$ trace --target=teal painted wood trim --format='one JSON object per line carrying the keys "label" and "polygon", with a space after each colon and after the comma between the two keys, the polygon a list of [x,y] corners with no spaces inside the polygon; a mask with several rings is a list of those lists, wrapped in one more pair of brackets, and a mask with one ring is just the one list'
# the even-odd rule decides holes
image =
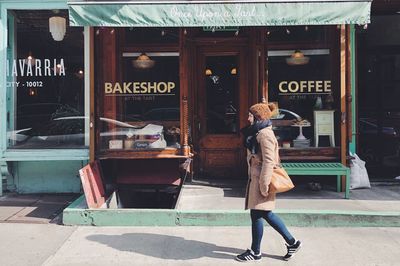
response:
{"label": "teal painted wood trim", "polygon": [[[16,121],[14,120],[16,109],[15,101],[17,93],[17,89],[16,89],[15,85],[11,86],[6,85],[5,90],[6,91],[5,96],[5,104],[7,113],[6,114],[7,119],[6,122],[6,133],[15,129],[15,125]],[[16,35],[15,31],[16,25],[16,20],[13,14],[9,12],[7,15],[7,28],[8,26],[7,33],[8,31],[7,38],[7,43],[8,47],[6,47],[7,51],[6,59],[10,61],[8,62],[13,62],[16,53],[15,42]],[[16,81],[16,77],[12,75],[6,78],[7,84],[15,84],[13,83],[8,83]],[[15,144],[6,138],[6,148],[11,145]],[[10,65],[7,66],[11,69]]]}
{"label": "teal painted wood trim", "polygon": [[328,175],[337,175],[337,187],[339,191],[341,185],[341,181],[339,175],[343,175],[346,176],[345,194],[345,198],[348,199],[350,198],[350,169],[342,164],[340,163],[320,163],[317,162],[313,163],[282,163],[282,165],[289,175],[319,175],[323,176]]}
{"label": "teal painted wood trim", "polygon": [[8,172],[8,166],[6,162],[4,162],[0,161],[0,198],[3,194],[3,180],[7,178]]}
{"label": "teal painted wood trim", "polygon": [[52,161],[69,160],[67,161],[76,160],[89,160],[89,149],[63,150],[8,150],[4,152],[3,156],[3,160],[6,161]]}
{"label": "teal painted wood trim", "polygon": [[[116,226],[250,226],[250,221],[249,212],[244,210],[195,210],[191,211],[158,209],[90,209],[74,208],[74,206],[80,206],[85,196],[79,198],[63,211],[63,224],[68,225]],[[327,210],[293,210],[281,209],[276,211],[285,222],[286,226],[309,227],[400,227],[400,212],[378,212]]]}
{"label": "teal painted wood trim", "polygon": [[0,12],[1,16],[0,25],[0,121],[2,121],[0,124],[0,158],[2,157],[3,153],[6,148],[6,126],[7,126],[5,122],[7,117],[6,94],[6,67],[7,49],[6,51],[7,45],[7,17],[6,15],[7,13],[2,3]]}
{"label": "teal painted wood trim", "polygon": [[[8,115],[9,121],[6,121],[6,129],[7,131],[12,130],[14,130],[15,121],[14,120],[15,109],[14,100],[14,95],[11,96],[11,93],[15,94],[17,90],[13,87],[10,86],[5,88],[6,90],[6,101],[5,99],[6,104],[6,108]],[[15,40],[15,19],[13,15],[14,14],[8,14],[7,23],[8,29],[8,38],[9,38],[8,42],[10,45],[6,48],[7,50],[7,58],[11,63],[15,58],[14,42]],[[12,82],[15,81],[15,77],[11,76],[7,77],[6,80],[7,84],[11,84],[8,82]],[[10,70],[11,68],[9,64]]]}
{"label": "teal painted wood trim", "polygon": [[39,9],[43,10],[50,9],[68,9],[68,5],[66,0],[12,0],[0,0],[2,8],[7,9],[27,9],[25,10],[35,9],[39,10]]}
{"label": "teal painted wood trim", "polygon": [[357,149],[356,145],[357,141],[357,113],[358,109],[356,106],[357,97],[356,92],[356,42],[355,29],[354,25],[350,25],[350,30],[351,62],[351,89],[352,101],[351,105],[352,111],[352,140],[349,144],[349,151],[353,153],[355,153]]}
{"label": "teal painted wood trim", "polygon": [[79,175],[79,171],[83,166],[87,164],[87,160],[83,161],[69,160],[71,161],[62,160],[64,161],[45,161],[38,159],[40,160],[33,161],[13,162],[13,173],[15,181],[15,191],[21,194],[34,193],[79,193],[81,190],[81,181]]}
{"label": "teal painted wood trim", "polygon": [[344,170],[339,170],[331,169],[333,170],[328,169],[324,170],[318,169],[311,169],[306,171],[303,169],[289,169],[285,168],[288,174],[293,175],[320,175],[324,176],[335,175],[346,175],[348,171]]}
{"label": "teal painted wood trim", "polygon": [[348,167],[343,166],[342,164],[336,163],[321,163],[323,164],[315,163],[282,163],[282,165],[287,172],[291,174],[296,174],[305,175],[309,174],[314,175],[328,175],[347,174]]}

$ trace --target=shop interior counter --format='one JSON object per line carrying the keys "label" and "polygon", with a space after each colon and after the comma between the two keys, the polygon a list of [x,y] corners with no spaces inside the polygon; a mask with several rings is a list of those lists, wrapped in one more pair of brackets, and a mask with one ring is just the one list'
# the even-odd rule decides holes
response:
{"label": "shop interior counter", "polygon": [[107,150],[99,152],[97,157],[100,159],[166,159],[170,158],[172,159],[176,158],[177,159],[182,158],[182,159],[192,157],[189,155],[181,155],[181,149],[171,148],[167,148],[165,149],[159,149],[135,150],[130,151],[122,150]]}

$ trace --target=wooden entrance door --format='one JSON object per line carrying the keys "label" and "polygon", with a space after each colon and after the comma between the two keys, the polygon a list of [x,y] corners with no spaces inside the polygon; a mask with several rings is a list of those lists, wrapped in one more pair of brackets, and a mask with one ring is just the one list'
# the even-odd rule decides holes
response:
{"label": "wooden entrance door", "polygon": [[240,48],[235,48],[229,49],[212,47],[214,48],[200,48],[197,53],[197,67],[195,71],[197,78],[197,85],[195,97],[195,109],[194,120],[196,146],[198,154],[198,170],[200,176],[214,178],[222,177],[235,178],[246,176],[245,151],[240,130],[247,124],[248,96],[246,65],[244,49]]}

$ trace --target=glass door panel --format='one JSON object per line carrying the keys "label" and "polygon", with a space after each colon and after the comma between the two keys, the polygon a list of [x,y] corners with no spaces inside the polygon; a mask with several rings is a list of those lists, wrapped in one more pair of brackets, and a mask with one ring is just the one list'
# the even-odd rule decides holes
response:
{"label": "glass door panel", "polygon": [[239,83],[237,66],[238,64],[238,56],[231,55],[229,56],[206,56],[206,64],[205,75],[206,79],[205,83],[206,87],[206,104],[207,134],[230,134],[238,132],[238,94]]}

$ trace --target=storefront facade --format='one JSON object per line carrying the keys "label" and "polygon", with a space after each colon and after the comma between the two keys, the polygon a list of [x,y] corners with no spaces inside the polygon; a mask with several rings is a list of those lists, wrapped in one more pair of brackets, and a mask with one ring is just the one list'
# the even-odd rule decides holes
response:
{"label": "storefront facade", "polygon": [[308,1],[264,3],[201,1],[197,3],[152,1],[145,3],[130,1],[113,2],[101,1],[1,1],[1,97],[1,166],[7,189],[21,193],[42,192],[80,192],[80,181],[77,170],[90,161],[100,161],[108,184],[126,185],[143,184],[149,185],[174,184],[180,164],[188,158],[194,159],[191,169],[195,178],[246,178],[245,152],[240,131],[247,123],[248,106],[263,101],[276,102],[280,111],[274,115],[273,124],[281,147],[281,158],[286,161],[332,161],[345,163],[348,150],[355,150],[354,101],[354,24],[367,24],[369,20],[370,1],[320,1]]}
{"label": "storefront facade", "polygon": [[[87,163],[89,157],[88,148],[82,147],[68,149],[51,147],[37,143],[30,147],[18,149],[14,138],[25,134],[17,130],[28,130],[32,128],[39,128],[40,123],[44,126],[54,112],[62,106],[74,102],[73,106],[79,106],[80,110],[84,109],[84,95],[79,99],[74,99],[70,96],[62,96],[55,90],[62,90],[64,71],[54,70],[54,64],[61,66],[63,57],[67,54],[65,44],[59,45],[50,34],[48,37],[45,33],[49,33],[47,20],[47,28],[46,32],[41,29],[39,25],[45,22],[39,22],[40,17],[53,14],[53,10],[64,10],[68,8],[65,1],[1,1],[1,8],[1,80],[1,154],[1,167],[4,186],[3,189],[25,193],[50,192],[78,192],[80,188],[80,181],[76,174],[79,169]],[[72,48],[70,53],[74,53],[78,50],[80,59],[83,63],[83,43],[81,48]],[[24,64],[24,59],[31,55],[31,62],[36,59],[39,64]],[[66,88],[72,88],[76,85],[64,86],[64,95],[68,94]],[[18,24],[18,15],[22,17],[24,22]],[[83,35],[79,31],[78,38],[83,41]],[[66,82],[76,82],[73,78]],[[76,57],[71,54],[66,57]],[[35,133],[37,137],[42,134]]]}

